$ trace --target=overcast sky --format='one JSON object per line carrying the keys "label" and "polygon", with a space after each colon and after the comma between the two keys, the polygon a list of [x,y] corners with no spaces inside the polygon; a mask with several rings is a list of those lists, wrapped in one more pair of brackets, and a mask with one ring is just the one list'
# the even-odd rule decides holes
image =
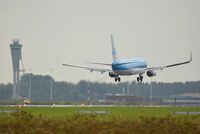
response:
{"label": "overcast sky", "polygon": [[[189,52],[193,51],[193,60],[191,64],[170,68],[157,73],[159,74],[152,80],[166,82],[183,81],[200,80],[200,75],[199,71],[200,67],[200,0],[0,0],[0,83],[5,83],[12,82],[12,66],[10,48],[9,44],[12,43],[12,39],[18,38],[23,46],[22,51],[23,62],[25,66],[26,72],[31,72],[35,74],[49,74],[52,67],[52,74],[55,80],[60,80],[73,82],[77,82],[82,79],[92,81],[113,82],[114,80],[109,78],[108,74],[93,73],[80,69],[74,69],[61,66],[56,59],[58,58],[61,62],[83,65],[85,61],[98,62],[103,62],[108,63],[112,62],[111,49],[110,33],[113,33],[115,43],[119,58],[131,58],[138,57],[146,59],[149,67],[153,66],[164,65],[183,61],[189,59]],[[131,80],[136,80],[136,76],[131,76],[127,78],[122,77],[122,81]],[[143,81],[149,81],[149,78],[145,77]]]}

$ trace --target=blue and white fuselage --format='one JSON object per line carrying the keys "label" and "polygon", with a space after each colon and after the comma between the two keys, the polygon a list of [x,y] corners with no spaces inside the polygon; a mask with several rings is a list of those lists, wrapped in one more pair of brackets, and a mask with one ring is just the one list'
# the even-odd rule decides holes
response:
{"label": "blue and white fuselage", "polygon": [[145,68],[147,68],[147,64],[146,60],[138,58],[134,58],[132,59],[125,59],[113,61],[112,66],[112,68],[113,72],[117,74],[122,76],[126,75],[130,75],[141,74],[145,73]]}

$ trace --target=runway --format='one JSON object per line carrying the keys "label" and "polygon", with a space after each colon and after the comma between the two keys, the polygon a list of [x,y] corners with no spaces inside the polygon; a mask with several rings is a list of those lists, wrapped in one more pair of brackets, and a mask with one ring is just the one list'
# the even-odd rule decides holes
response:
{"label": "runway", "polygon": [[173,106],[165,105],[157,105],[153,106],[147,105],[83,105],[85,104],[77,105],[58,105],[52,104],[54,105],[0,105],[0,107],[53,107],[51,108],[56,107],[66,108],[71,107],[171,107]]}

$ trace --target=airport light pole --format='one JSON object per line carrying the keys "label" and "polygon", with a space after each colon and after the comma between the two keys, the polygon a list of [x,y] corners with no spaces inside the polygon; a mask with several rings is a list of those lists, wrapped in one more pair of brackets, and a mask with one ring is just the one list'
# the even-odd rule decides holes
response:
{"label": "airport light pole", "polygon": [[130,85],[131,83],[128,79],[127,90],[127,95],[130,96]]}
{"label": "airport light pole", "polygon": [[52,92],[53,88],[53,82],[52,78],[53,80],[52,75],[52,68],[50,68],[50,76],[51,74],[50,83],[50,100],[53,100],[53,96]]}
{"label": "airport light pole", "polygon": [[31,70],[30,68],[29,79],[29,98],[31,101],[31,96],[32,96],[31,92],[32,82],[31,74]]}
{"label": "airport light pole", "polygon": [[87,83],[88,90],[87,88],[88,100],[88,105],[91,105],[90,98],[90,88],[89,90],[90,85],[89,84],[89,80]]}
{"label": "airport light pole", "polygon": [[150,104],[152,107],[152,97],[153,99],[152,92],[152,78],[150,78],[150,98],[151,104]]}

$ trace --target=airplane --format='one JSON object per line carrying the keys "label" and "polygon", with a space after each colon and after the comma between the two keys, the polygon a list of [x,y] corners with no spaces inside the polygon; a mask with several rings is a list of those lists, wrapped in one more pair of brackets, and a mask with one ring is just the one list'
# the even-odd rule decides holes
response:
{"label": "airplane", "polygon": [[145,72],[148,77],[152,77],[156,76],[157,72],[156,74],[157,69],[162,71],[163,69],[181,65],[190,63],[192,60],[192,52],[190,52],[190,59],[186,61],[168,65],[162,66],[151,67],[147,67],[147,63],[145,59],[140,58],[124,59],[119,59],[117,55],[117,53],[114,42],[112,34],[111,35],[111,39],[112,53],[112,57],[113,61],[111,64],[94,62],[86,62],[86,63],[99,65],[108,66],[112,68],[110,69],[100,68],[83,66],[68,64],[63,63],[62,65],[65,66],[77,68],[80,68],[88,70],[92,72],[95,71],[103,73],[108,72],[109,76],[112,78],[114,78],[115,82],[119,82],[121,81],[121,77],[119,76],[127,76],[134,75],[138,75],[137,79],[138,83],[140,80],[142,83],[143,79],[143,74],[144,76]]}

